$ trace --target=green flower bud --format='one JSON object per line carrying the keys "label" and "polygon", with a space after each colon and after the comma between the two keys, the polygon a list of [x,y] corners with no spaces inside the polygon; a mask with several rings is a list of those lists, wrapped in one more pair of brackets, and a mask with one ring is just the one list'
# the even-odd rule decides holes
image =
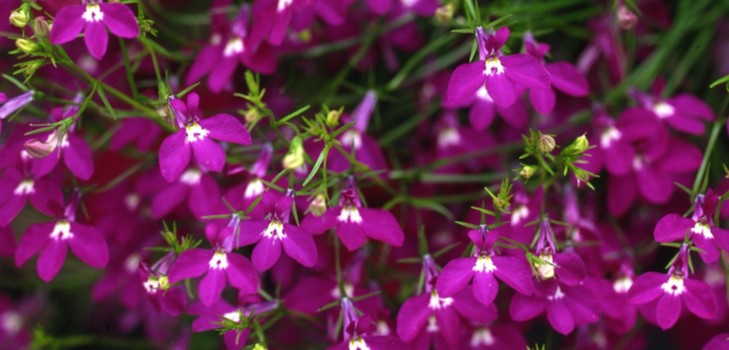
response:
{"label": "green flower bud", "polygon": [[28,11],[27,6],[22,6],[17,9],[11,12],[9,19],[9,22],[14,26],[20,28],[24,28],[27,24],[29,20],[29,15]]}
{"label": "green flower bud", "polygon": [[556,146],[556,142],[553,136],[549,135],[541,134],[537,142],[537,146],[540,151],[544,153],[551,153],[554,149]]}
{"label": "green flower bud", "polygon": [[305,161],[305,154],[301,138],[297,136],[292,141],[288,153],[283,157],[282,164],[284,168],[291,170],[301,167]]}

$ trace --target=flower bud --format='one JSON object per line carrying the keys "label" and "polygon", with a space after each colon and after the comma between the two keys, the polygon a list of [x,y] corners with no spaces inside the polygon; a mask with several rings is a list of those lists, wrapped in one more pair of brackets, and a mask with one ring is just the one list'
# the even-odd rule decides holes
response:
{"label": "flower bud", "polygon": [[14,73],[21,73],[27,77],[32,77],[39,68],[43,66],[47,62],[43,59],[38,59],[34,60],[27,61],[20,63],[19,69]]}
{"label": "flower bud", "polygon": [[15,43],[17,48],[21,51],[26,54],[31,54],[39,50],[40,46],[35,42],[24,38],[19,38],[21,39],[17,39]]}
{"label": "flower bud", "polygon": [[530,179],[535,173],[537,168],[535,166],[527,165],[523,165],[519,172],[519,175],[526,180]]}
{"label": "flower bud", "polygon": [[22,6],[17,9],[11,12],[9,19],[9,22],[14,26],[20,28],[24,28],[27,24],[29,19],[29,15],[28,11],[27,6]]}
{"label": "flower bud", "polygon": [[452,19],[453,17],[454,12],[453,5],[449,3],[449,4],[440,7],[436,10],[435,15],[436,22],[442,25],[448,24]]}
{"label": "flower bud", "polygon": [[24,148],[28,154],[34,158],[38,159],[46,157],[54,151],[58,144],[57,139],[56,132],[53,132],[46,141],[42,141],[35,138],[29,140],[24,143]]}
{"label": "flower bud", "polygon": [[616,16],[617,16],[618,23],[621,29],[626,30],[632,30],[637,25],[638,19],[634,12],[629,9],[628,7],[621,3],[618,7]]}
{"label": "flower bud", "polygon": [[556,142],[553,136],[544,134],[539,137],[537,146],[540,151],[544,153],[549,153],[553,151],[556,145]]}
{"label": "flower bud", "polygon": [[538,276],[541,280],[544,280],[552,278],[555,276],[555,267],[552,254],[540,254],[539,259],[543,262],[534,262],[534,268],[537,270]]}
{"label": "flower bud", "polygon": [[283,157],[282,164],[284,168],[291,170],[301,167],[305,161],[305,155],[303,145],[301,140],[297,135],[292,141],[288,153]]}
{"label": "flower bud", "polygon": [[35,18],[33,23],[34,33],[38,36],[44,37],[48,37],[48,36],[50,32],[50,27],[46,19],[41,16]]}
{"label": "flower bud", "polygon": [[169,289],[170,287],[169,280],[167,275],[163,275],[158,278],[159,288],[165,291]]}
{"label": "flower bud", "polygon": [[261,119],[261,115],[258,110],[259,109],[253,108],[251,108],[246,111],[244,116],[247,123],[249,124],[253,124],[257,122],[257,121]]}
{"label": "flower bud", "polygon": [[327,113],[326,118],[326,122],[327,126],[332,127],[336,127],[339,123],[339,119],[341,115],[341,110],[332,110]]}
{"label": "flower bud", "polygon": [[581,153],[585,152],[589,147],[589,142],[584,134],[579,137],[573,142],[574,148],[575,151]]}
{"label": "flower bud", "polygon": [[324,195],[320,193],[316,195],[309,205],[307,210],[313,215],[317,217],[321,216],[325,213],[327,208],[326,203],[326,199]]}

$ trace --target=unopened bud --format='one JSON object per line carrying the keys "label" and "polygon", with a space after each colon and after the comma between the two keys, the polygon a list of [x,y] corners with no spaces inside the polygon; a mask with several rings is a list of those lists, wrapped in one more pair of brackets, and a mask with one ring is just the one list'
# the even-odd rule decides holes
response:
{"label": "unopened bud", "polygon": [[535,166],[527,165],[523,165],[519,172],[519,175],[526,180],[530,179],[536,172],[536,168]]}
{"label": "unopened bud", "polygon": [[339,123],[339,119],[341,115],[341,110],[332,110],[327,113],[326,118],[326,122],[327,126],[332,127],[336,127]]}
{"label": "unopened bud", "polygon": [[167,290],[170,288],[169,280],[167,275],[163,275],[158,278],[159,288],[166,291]]}
{"label": "unopened bud", "polygon": [[542,262],[538,261],[534,263],[534,267],[535,267],[539,276],[538,277],[542,280],[553,278],[555,275],[555,268],[552,254],[540,254],[539,258]]}
{"label": "unopened bud", "polygon": [[619,4],[617,11],[617,17],[618,23],[621,29],[626,30],[632,30],[637,25],[638,19],[634,12],[629,9],[628,7],[623,4]]}
{"label": "unopened bud", "polygon": [[54,151],[58,144],[57,136],[57,132],[54,132],[44,141],[34,138],[29,140],[24,143],[24,148],[29,155],[34,158],[38,159],[46,157],[50,155]]}
{"label": "unopened bud", "polygon": [[435,14],[435,18],[437,22],[438,23],[444,25],[449,23],[452,19],[454,14],[454,10],[453,5],[449,3],[449,4],[440,7],[436,10]]}
{"label": "unopened bud", "polygon": [[17,48],[21,51],[26,54],[30,54],[39,50],[40,46],[36,43],[34,41],[23,38],[19,38],[21,39],[17,39],[15,43]]}
{"label": "unopened bud", "polygon": [[573,143],[575,151],[581,153],[585,152],[589,147],[589,142],[584,134],[583,136],[578,137]]}
{"label": "unopened bud", "polygon": [[9,19],[9,22],[14,26],[19,28],[23,28],[27,25],[29,18],[29,14],[26,6],[21,6],[21,7],[11,12]]}
{"label": "unopened bud", "polygon": [[268,350],[268,349],[265,345],[261,343],[256,343],[252,349],[253,350]]}
{"label": "unopened bud", "polygon": [[261,120],[261,115],[258,110],[259,109],[253,108],[251,108],[246,111],[244,116],[246,121],[248,124],[252,124],[256,123],[260,118]]}
{"label": "unopened bud", "polygon": [[553,151],[556,145],[556,142],[553,136],[544,134],[539,137],[538,141],[538,145],[537,145],[540,151],[544,153],[549,153]]}
{"label": "unopened bud", "polygon": [[327,208],[326,203],[326,197],[322,194],[317,194],[314,198],[310,203],[308,207],[308,212],[317,217],[321,216],[325,213]]}
{"label": "unopened bud", "polygon": [[284,157],[282,161],[283,167],[290,170],[293,170],[300,167],[304,164],[305,160],[305,155],[303,145],[301,140],[297,135],[292,141],[288,153]]}
{"label": "unopened bud", "polygon": [[48,23],[45,18],[41,16],[42,17],[35,17],[33,25],[34,31],[37,37],[38,36],[47,37],[50,32],[50,27]]}
{"label": "unopened bud", "polygon": [[25,61],[20,64],[19,69],[14,73],[21,73],[27,77],[33,76],[37,70],[45,64],[45,59],[37,59],[35,60]]}

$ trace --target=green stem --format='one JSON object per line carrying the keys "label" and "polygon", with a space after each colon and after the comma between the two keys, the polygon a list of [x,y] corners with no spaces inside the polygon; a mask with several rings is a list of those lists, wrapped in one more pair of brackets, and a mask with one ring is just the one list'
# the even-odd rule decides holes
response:
{"label": "green stem", "polygon": [[723,117],[729,104],[729,96],[725,97],[725,98],[716,121],[714,122],[702,161],[702,162],[695,178],[692,188],[692,199],[699,193],[701,184],[709,164],[709,159],[712,153],[723,125],[726,120]]}

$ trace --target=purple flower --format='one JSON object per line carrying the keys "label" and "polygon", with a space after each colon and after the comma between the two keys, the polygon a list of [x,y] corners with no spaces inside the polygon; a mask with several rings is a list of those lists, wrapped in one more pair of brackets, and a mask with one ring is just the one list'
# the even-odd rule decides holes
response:
{"label": "purple flower", "polygon": [[185,103],[178,99],[171,99],[170,106],[175,113],[177,124],[180,129],[165,139],[160,146],[159,155],[160,170],[163,177],[169,182],[175,181],[188,166],[192,154],[203,169],[216,172],[221,171],[225,163],[225,154],[223,149],[210,139],[215,139],[221,141],[247,145],[251,143],[251,138],[246,128],[233,116],[226,114],[218,114],[201,121],[201,114],[198,109],[199,97],[196,93],[191,93]]}
{"label": "purple flower", "polygon": [[56,15],[49,37],[51,43],[58,45],[72,41],[82,32],[84,32],[84,40],[87,48],[93,57],[100,60],[106,52],[108,43],[107,27],[114,35],[124,38],[136,38],[140,33],[139,26],[136,18],[132,12],[126,5],[118,3],[105,3],[101,0],[84,0],[82,5],[73,5],[62,8]]}
{"label": "purple flower", "polygon": [[421,16],[426,17],[434,16],[433,15],[440,4],[437,0],[367,0],[366,4],[376,15],[384,15],[391,11],[398,13],[412,11]]}
{"label": "purple flower", "polygon": [[53,215],[53,206],[62,206],[63,201],[60,186],[61,185],[50,180],[32,176],[31,172],[27,170],[29,161],[29,157],[25,156],[22,166],[25,170],[23,174],[15,168],[9,168],[0,177],[0,227],[10,224],[26,205],[28,201],[38,210],[47,215]]}
{"label": "purple flower", "polygon": [[303,231],[312,234],[320,234],[335,227],[335,233],[343,244],[351,251],[359,249],[369,238],[384,242],[393,246],[401,246],[404,241],[404,234],[394,216],[386,210],[366,208],[362,207],[353,179],[347,181],[347,186],[342,192],[339,206],[328,209],[326,213],[319,217],[312,215],[307,215],[304,219],[301,226]]}
{"label": "purple flower", "polygon": [[[230,25],[225,15],[216,14],[212,15],[213,32],[208,44],[201,49],[187,73],[186,80],[189,85],[208,74],[207,84],[211,91],[216,92],[223,90],[230,81],[239,63],[259,73],[273,73],[276,66],[276,60],[275,55],[270,45],[266,43],[254,44],[249,35],[248,26],[250,11],[248,5],[244,5]],[[219,9],[214,7],[212,13]]]}
{"label": "purple flower", "polygon": [[187,199],[189,209],[195,217],[201,217],[214,214],[218,208],[218,204],[220,197],[220,191],[218,185],[214,179],[206,173],[194,167],[185,170],[173,183],[167,183],[157,176],[158,183],[152,202],[152,214],[154,218],[163,218],[171,212]]}
{"label": "purple flower", "polygon": [[475,247],[473,256],[468,258],[458,258],[450,261],[443,269],[436,285],[437,292],[444,297],[449,297],[460,291],[473,279],[473,284],[471,289],[475,298],[484,305],[490,305],[496,297],[499,288],[495,277],[497,277],[520,293],[528,295],[533,292],[532,273],[529,266],[524,259],[520,259],[516,257],[496,255],[493,245],[498,237],[497,231],[487,232],[486,225],[482,225],[479,231],[472,230],[467,233]]}
{"label": "purple flower", "polygon": [[527,54],[502,55],[500,48],[507,42],[509,35],[509,29],[504,27],[495,32],[492,30],[488,32],[479,26],[476,30],[476,38],[479,50],[479,61],[464,64],[456,68],[449,81],[444,103],[451,105],[461,105],[472,97],[483,86],[496,104],[505,107],[511,106],[523,92],[525,88],[550,89],[550,77],[539,61]]}
{"label": "purple flower", "polygon": [[720,248],[729,252],[729,231],[715,226],[713,219],[719,200],[718,196],[710,189],[705,195],[701,194],[696,196],[694,204],[694,211],[691,219],[685,218],[677,214],[669,214],[660,219],[656,225],[654,231],[654,237],[657,242],[664,242],[683,241],[687,236],[693,243],[698,248],[702,250],[700,257],[707,263],[712,263],[717,261],[720,256]]}
{"label": "purple flower", "polygon": [[31,225],[20,240],[15,255],[15,262],[18,267],[22,266],[32,256],[40,253],[37,264],[37,271],[42,280],[50,282],[60,270],[65,260],[68,248],[83,262],[95,268],[104,268],[109,261],[109,253],[105,238],[94,227],[75,222],[75,213],[81,196],[76,191],[71,201],[66,208],[62,217],[54,222],[35,224]]}
{"label": "purple flower", "polygon": [[714,120],[714,115],[710,107],[704,102],[692,95],[688,94],[681,94],[665,99],[661,97],[665,83],[663,79],[656,79],[652,88],[652,94],[648,94],[633,88],[631,92],[634,98],[641,106],[640,111],[652,116],[665,123],[674,129],[693,135],[703,135],[705,131],[705,123]]}
{"label": "purple flower", "polygon": [[549,51],[549,45],[536,42],[531,32],[526,32],[524,38],[524,45],[527,53],[542,62],[550,77],[551,86],[546,89],[535,88],[530,90],[529,95],[530,100],[536,111],[542,114],[548,114],[552,112],[556,103],[556,96],[553,87],[569,95],[579,97],[587,96],[589,92],[589,88],[587,80],[571,63],[563,62],[544,63],[544,57]]}
{"label": "purple flower", "polygon": [[293,190],[283,196],[275,195],[270,192],[265,193],[260,205],[264,205],[266,216],[264,220],[252,219],[247,221],[240,225],[240,236],[234,241],[236,246],[245,246],[257,243],[252,254],[252,262],[258,271],[264,271],[269,269],[279,260],[282,246],[286,254],[304,266],[311,267],[317,262],[317,250],[312,236],[301,231],[297,226],[289,224],[289,220],[293,198]]}
{"label": "purple flower", "polygon": [[403,348],[404,344],[398,338],[390,336],[379,336],[375,335],[370,316],[365,314],[363,317],[359,317],[352,302],[348,297],[343,297],[340,302],[341,308],[343,335],[343,342],[337,345],[330,347],[329,350],[335,350],[358,349],[363,350],[368,349],[379,350],[383,350]]}
{"label": "purple flower", "polygon": [[668,274],[649,272],[643,274],[636,279],[629,291],[629,301],[634,304],[651,304],[650,312],[654,313],[657,324],[664,330],[672,327],[678,319],[684,305],[695,315],[704,319],[712,319],[717,313],[717,301],[710,287],[706,282],[689,278],[688,255],[689,250],[687,245],[683,244],[676,259],[669,270]]}
{"label": "purple flower", "polygon": [[518,293],[512,298],[509,310],[513,321],[526,321],[546,312],[548,321],[557,332],[565,335],[571,333],[576,326],[596,322],[599,317],[599,306],[592,292],[584,286],[579,285],[573,286],[566,285],[554,280],[539,282],[535,287],[535,293],[529,297]]}
{"label": "purple flower", "polygon": [[7,97],[4,93],[0,93],[0,103],[2,103],[2,106],[0,106],[0,131],[2,131],[2,120],[6,118],[30,103],[33,99],[34,92],[31,90],[19,95],[9,99]]}

